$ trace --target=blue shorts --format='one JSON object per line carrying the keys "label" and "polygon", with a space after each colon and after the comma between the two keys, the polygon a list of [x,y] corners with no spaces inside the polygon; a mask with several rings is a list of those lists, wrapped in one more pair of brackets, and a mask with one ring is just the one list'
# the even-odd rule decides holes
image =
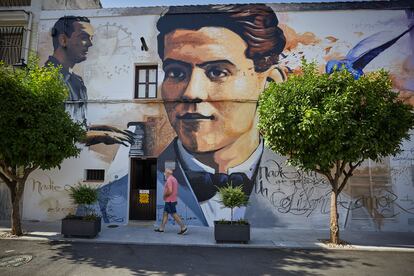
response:
{"label": "blue shorts", "polygon": [[169,214],[173,214],[177,212],[176,209],[177,202],[165,202],[164,211]]}

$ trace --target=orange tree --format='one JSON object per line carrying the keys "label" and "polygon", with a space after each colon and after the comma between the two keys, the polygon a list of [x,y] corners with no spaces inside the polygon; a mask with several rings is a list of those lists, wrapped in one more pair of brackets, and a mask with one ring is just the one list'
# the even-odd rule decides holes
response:
{"label": "orange tree", "polygon": [[12,234],[22,235],[20,216],[20,203],[24,190],[26,180],[30,173],[36,169],[50,169],[58,166],[66,158],[79,155],[80,150],[75,144],[85,136],[81,125],[72,121],[69,114],[65,111],[63,102],[67,97],[68,91],[57,68],[50,67],[40,68],[34,58],[26,70],[14,69],[9,67],[0,63],[0,178],[10,190],[12,209],[11,219]]}
{"label": "orange tree", "polygon": [[258,126],[269,148],[288,157],[288,163],[307,171],[311,170],[323,175],[328,179],[332,189],[331,197],[330,222],[330,243],[340,243],[339,234],[337,203],[337,198],[358,166],[366,159],[378,160],[389,155],[394,155],[400,152],[400,146],[402,141],[409,138],[409,130],[413,128],[414,122],[414,114],[411,106],[404,103],[398,99],[398,93],[392,90],[392,85],[388,73],[382,70],[366,74],[357,80],[346,70],[336,70],[331,75],[318,73],[315,63],[308,63],[304,61],[302,65],[303,74],[290,77],[285,83],[272,83],[267,87],[259,100],[259,122]]}

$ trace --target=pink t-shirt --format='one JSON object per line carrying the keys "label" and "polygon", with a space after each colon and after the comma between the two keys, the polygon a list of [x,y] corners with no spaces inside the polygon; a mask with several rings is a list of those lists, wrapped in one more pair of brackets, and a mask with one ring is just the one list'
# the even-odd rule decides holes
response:
{"label": "pink t-shirt", "polygon": [[167,180],[164,189],[167,189],[167,186],[172,192],[173,193],[169,196],[165,198],[165,202],[175,202],[177,201],[178,183],[175,177],[171,175],[167,178]]}

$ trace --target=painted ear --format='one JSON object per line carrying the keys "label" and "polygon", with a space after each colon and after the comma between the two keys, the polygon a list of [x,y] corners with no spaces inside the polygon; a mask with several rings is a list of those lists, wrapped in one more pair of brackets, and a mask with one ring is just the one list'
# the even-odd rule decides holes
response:
{"label": "painted ear", "polygon": [[67,36],[64,34],[60,34],[58,37],[59,44],[62,48],[66,48],[67,44]]}
{"label": "painted ear", "polygon": [[277,83],[284,82],[287,78],[287,76],[284,69],[280,66],[275,65],[269,69],[269,74],[267,77],[267,81],[271,82],[272,81]]}

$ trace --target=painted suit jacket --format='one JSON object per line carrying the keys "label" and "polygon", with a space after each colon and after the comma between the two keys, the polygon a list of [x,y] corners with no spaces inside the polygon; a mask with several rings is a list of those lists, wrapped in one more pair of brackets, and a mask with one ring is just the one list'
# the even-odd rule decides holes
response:
{"label": "painted suit jacket", "polygon": [[[253,190],[249,198],[249,203],[246,208],[245,217],[253,227],[285,227],[323,229],[329,225],[329,212],[330,184],[323,178],[313,173],[305,173],[285,164],[286,158],[275,153],[265,147],[258,165],[258,171]],[[157,191],[163,191],[164,185],[164,165],[166,161],[173,161],[177,164],[174,173],[179,185],[177,211],[189,225],[208,226],[205,216],[192,190],[176,152],[175,145],[177,137],[172,142],[160,155],[157,164]],[[163,204],[162,193],[157,192],[157,219],[161,219]],[[348,201],[344,200],[341,204],[346,205]],[[344,220],[345,214],[340,219]]]}
{"label": "painted suit jacket", "polygon": [[[61,68],[60,71],[69,90],[69,94],[67,100],[65,103],[65,108],[69,113],[74,120],[78,122],[82,123],[86,126],[87,122],[86,121],[87,99],[88,99],[86,86],[84,84],[82,77],[74,73],[70,73],[67,69]],[[46,65],[50,63],[55,67],[57,67],[61,64],[57,59],[50,55],[45,64]]]}

